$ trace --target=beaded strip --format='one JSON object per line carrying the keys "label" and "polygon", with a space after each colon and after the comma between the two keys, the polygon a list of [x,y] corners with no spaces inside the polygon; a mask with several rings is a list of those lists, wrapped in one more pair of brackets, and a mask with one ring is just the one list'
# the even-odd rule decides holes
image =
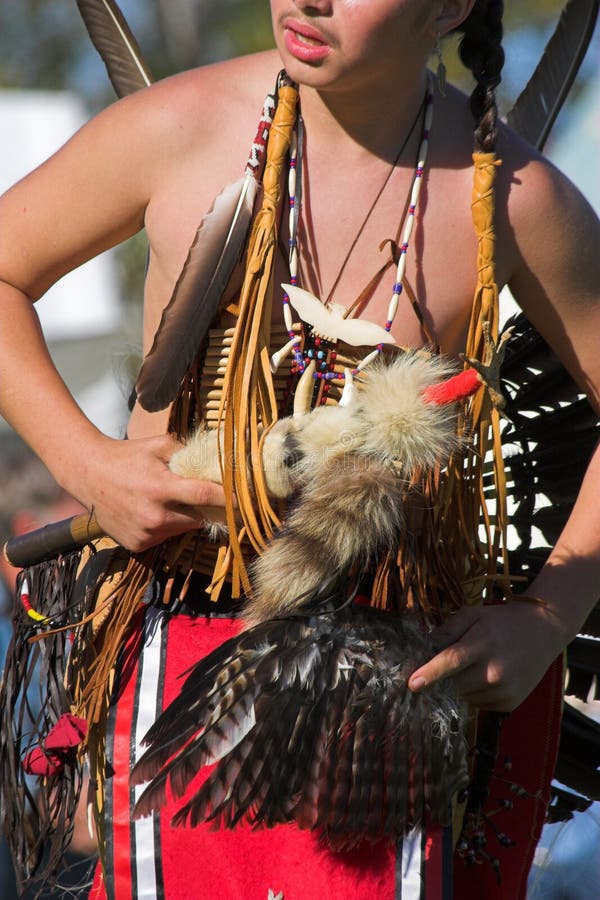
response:
{"label": "beaded strip", "polygon": [[275,107],[275,96],[271,93],[266,95],[263,107],[262,114],[257,126],[257,133],[252,143],[245,171],[246,175],[251,174],[256,176],[260,170],[263,160],[265,148],[273,118]]}
{"label": "beaded strip", "polygon": [[[433,114],[433,94],[430,77],[428,78],[423,126],[416,168],[414,173],[409,204],[403,231],[399,258],[384,330],[390,332],[398,310],[400,297],[403,291],[403,280],[406,269],[406,259],[414,226],[428,152]],[[293,330],[293,318],[288,294],[284,293],[282,303],[285,326],[290,340],[273,358],[272,365],[274,369],[284,357],[293,351],[292,373],[302,373],[314,358],[321,370],[314,371],[313,377],[317,380],[330,381],[334,380],[345,381],[346,373],[324,371],[327,351],[319,349],[322,341],[318,336],[314,340],[315,348],[308,351],[306,355],[300,350],[301,337]],[[289,260],[290,282],[293,286],[298,284],[298,263],[297,230],[300,207],[299,175],[301,168],[301,141],[295,133],[290,153],[290,164],[288,180],[288,190],[290,210],[289,227]],[[352,369],[351,376],[357,375],[380,355],[385,345],[381,343]],[[330,351],[330,363],[336,359],[336,349]]]}
{"label": "beaded strip", "polygon": [[30,593],[28,583],[26,578],[23,578],[20,593],[20,601],[26,613],[32,620],[38,624],[45,624],[49,622],[48,617],[40,613],[34,609],[30,601]]}
{"label": "beaded strip", "polygon": [[[290,280],[291,285],[298,285],[298,271],[299,263],[297,239],[297,233],[301,204],[301,186],[303,134],[303,122],[300,115],[291,140],[288,182],[289,214],[289,257],[288,261]],[[299,346],[303,340],[294,329],[292,313],[288,294],[284,292],[282,300],[284,321],[289,341],[276,357],[272,358],[272,369],[292,350],[295,364],[295,371],[304,371],[305,362]]]}

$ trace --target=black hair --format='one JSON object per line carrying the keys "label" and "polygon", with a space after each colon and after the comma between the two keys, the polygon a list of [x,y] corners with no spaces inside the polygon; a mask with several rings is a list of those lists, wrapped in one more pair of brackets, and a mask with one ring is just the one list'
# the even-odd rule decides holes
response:
{"label": "black hair", "polygon": [[462,62],[472,73],[477,83],[471,95],[470,103],[475,122],[474,142],[476,151],[489,152],[494,151],[497,131],[498,112],[496,103],[495,90],[501,81],[501,75],[505,57],[502,45],[503,27],[502,22],[504,5],[502,0],[476,0],[471,12],[457,30],[463,34],[459,48],[459,54]]}

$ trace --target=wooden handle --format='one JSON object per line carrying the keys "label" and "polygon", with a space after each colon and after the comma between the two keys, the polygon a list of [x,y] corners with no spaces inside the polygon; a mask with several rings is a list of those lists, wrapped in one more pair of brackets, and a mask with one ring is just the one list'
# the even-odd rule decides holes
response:
{"label": "wooden handle", "polygon": [[50,524],[34,531],[8,539],[3,548],[3,555],[9,564],[18,568],[22,568],[40,563],[81,547],[104,534],[93,515],[86,512],[58,522]]}

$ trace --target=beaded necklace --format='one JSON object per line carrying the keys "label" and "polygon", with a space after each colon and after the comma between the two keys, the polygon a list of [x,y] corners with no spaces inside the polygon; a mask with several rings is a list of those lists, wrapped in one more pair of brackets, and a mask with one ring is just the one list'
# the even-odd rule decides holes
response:
{"label": "beaded necklace", "polygon": [[[335,347],[341,335],[330,332],[348,330],[340,325],[340,321],[349,324],[345,318],[349,311],[336,306],[327,309],[327,335],[334,340],[326,340],[314,327],[316,323],[311,321],[310,309],[306,311],[305,304],[309,301],[315,312],[314,319],[323,318],[324,305],[303,291],[303,313],[308,325],[313,326],[308,340],[304,341],[295,328],[291,306],[301,305],[294,300],[294,293],[299,301],[300,295],[285,286],[282,301],[284,321],[289,340],[287,344],[272,357],[272,367],[274,371],[284,358],[292,353],[291,374],[303,374],[309,367],[313,370],[313,378],[318,381],[330,382],[334,380],[349,381],[379,356],[385,345],[395,343],[391,331],[398,309],[406,267],[406,259],[415,220],[428,151],[433,112],[433,93],[429,74],[424,103],[423,125],[416,167],[413,176],[409,203],[406,212],[398,262],[385,324],[381,330],[381,337],[373,350],[357,364],[353,370],[346,369],[343,373],[333,371],[331,366],[336,357]],[[303,136],[302,120],[300,116],[291,140],[288,182],[289,210],[289,256],[290,288],[298,288],[298,273],[299,263],[297,234],[301,205],[301,167]],[[367,219],[390,178],[389,174],[367,215]],[[364,326],[373,327],[373,323],[362,320]],[[318,304],[322,311],[319,315],[314,304]],[[390,336],[386,340],[383,332]],[[395,161],[390,174],[396,165]]]}

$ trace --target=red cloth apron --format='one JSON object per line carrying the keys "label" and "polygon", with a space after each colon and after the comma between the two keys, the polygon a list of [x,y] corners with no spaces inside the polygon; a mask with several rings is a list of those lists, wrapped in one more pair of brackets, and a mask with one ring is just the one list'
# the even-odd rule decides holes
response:
{"label": "red cloth apron", "polygon": [[[367,844],[347,853],[330,854],[314,835],[291,826],[255,830],[243,825],[232,831],[214,831],[208,826],[172,829],[169,823],[176,809],[185,801],[169,802],[159,815],[133,823],[130,812],[135,799],[128,778],[142,736],[160,711],[178,694],[181,675],[203,656],[239,631],[240,621],[235,619],[176,616],[166,622],[155,608],[148,609],[143,642],[133,641],[121,669],[117,702],[113,705],[108,728],[108,756],[112,772],[106,790],[107,844],[104,876],[99,869],[91,895],[92,900],[263,900],[270,896],[286,900],[452,900],[452,847],[450,830],[432,827],[396,845],[389,843]],[[503,885],[498,889],[490,865],[466,867],[461,860],[456,861],[455,897],[513,900],[523,897],[526,876],[541,827],[554,765],[560,708],[560,677],[549,676],[526,703],[510,717],[503,739],[516,732],[522,753],[509,752],[514,765],[509,777],[538,795],[534,801],[519,801],[517,809],[501,827],[518,841],[518,846],[503,853]],[[541,719],[550,712],[555,732],[550,736]],[[549,690],[556,692],[557,702],[550,705],[546,699]],[[522,719],[532,729],[529,738],[522,730]],[[536,777],[524,784],[523,777],[527,772]],[[490,854],[500,856],[500,849],[490,846]],[[200,772],[196,785],[207,775]]]}

